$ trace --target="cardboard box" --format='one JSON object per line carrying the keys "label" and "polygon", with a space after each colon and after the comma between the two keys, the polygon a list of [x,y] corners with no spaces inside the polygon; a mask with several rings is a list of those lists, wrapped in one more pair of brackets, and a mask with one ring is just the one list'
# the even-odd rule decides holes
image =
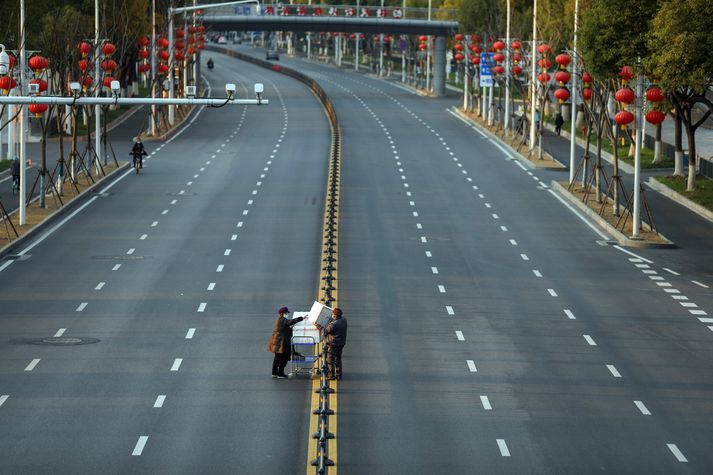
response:
{"label": "cardboard box", "polygon": [[332,315],[332,308],[326,306],[320,303],[315,301],[309,313],[308,320],[314,324],[325,328],[331,319]]}

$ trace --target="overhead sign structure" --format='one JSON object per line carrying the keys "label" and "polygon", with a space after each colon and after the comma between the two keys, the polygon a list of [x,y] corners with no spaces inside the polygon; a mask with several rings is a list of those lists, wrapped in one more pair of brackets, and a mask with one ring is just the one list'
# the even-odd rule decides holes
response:
{"label": "overhead sign structure", "polygon": [[495,65],[494,57],[494,53],[480,53],[480,87],[492,87],[494,82],[492,69]]}

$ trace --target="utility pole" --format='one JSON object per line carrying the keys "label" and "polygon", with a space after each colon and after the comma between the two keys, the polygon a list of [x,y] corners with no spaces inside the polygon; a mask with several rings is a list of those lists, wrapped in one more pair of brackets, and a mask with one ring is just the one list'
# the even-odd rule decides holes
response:
{"label": "utility pole", "polygon": [[[170,100],[174,97],[174,58],[175,60],[174,51],[174,22],[173,18],[174,14],[173,9],[169,6],[168,13],[168,35],[169,63],[169,68],[167,76],[169,85],[168,96]],[[168,122],[169,126],[172,126],[174,122],[175,112],[175,105],[168,105]]]}
{"label": "utility pole", "polygon": [[632,238],[636,239],[640,237],[641,219],[640,213],[641,203],[641,136],[643,129],[643,113],[642,109],[643,95],[643,76],[639,63],[639,70],[637,75],[636,94],[636,110],[635,119],[636,123],[635,146],[635,162],[634,185],[633,214],[633,229]]}
{"label": "utility pole", "polygon": [[[156,63],[156,21],[155,0],[152,0],[152,18],[151,51],[151,98],[156,99],[156,78],[157,80],[156,71],[157,66]],[[157,110],[155,105],[152,105],[150,109],[150,134],[154,136],[158,135],[156,120],[156,114]]]}
{"label": "utility pole", "polygon": [[[355,62],[354,67],[355,71],[358,71],[359,67],[360,40],[360,33],[355,33]],[[356,15],[359,16],[360,8],[360,0],[357,0]]]}
{"label": "utility pole", "polygon": [[[379,36],[380,44],[380,50],[379,71],[379,76],[383,76],[384,50],[383,44],[384,40],[384,36],[382,32]],[[383,15],[384,0],[381,0],[381,12]]]}
{"label": "utility pole", "polygon": [[[406,83],[406,51],[403,50],[401,51],[402,55],[402,82]],[[406,17],[406,0],[403,0],[402,13],[402,18],[405,19]]]}

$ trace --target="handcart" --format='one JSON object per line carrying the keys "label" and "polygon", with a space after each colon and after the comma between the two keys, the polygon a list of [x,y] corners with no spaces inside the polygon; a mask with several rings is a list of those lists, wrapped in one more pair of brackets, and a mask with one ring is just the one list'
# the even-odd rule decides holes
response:
{"label": "handcart", "polygon": [[290,373],[294,375],[305,374],[315,375],[320,373],[319,364],[320,355],[319,346],[321,338],[320,332],[309,319],[307,319],[308,312],[294,312],[293,318],[304,317],[306,318],[293,326],[293,335],[291,341],[291,369]]}

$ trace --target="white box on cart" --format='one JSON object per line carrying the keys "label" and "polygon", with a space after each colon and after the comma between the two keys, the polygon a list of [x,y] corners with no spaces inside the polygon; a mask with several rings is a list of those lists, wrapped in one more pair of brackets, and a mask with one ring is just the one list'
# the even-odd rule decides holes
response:
{"label": "white box on cart", "polygon": [[312,324],[318,325],[324,328],[330,322],[332,315],[332,308],[315,301],[309,313],[309,319]]}
{"label": "white box on cart", "polygon": [[293,325],[293,338],[298,337],[308,337],[312,338],[315,344],[321,342],[320,332],[318,329],[308,318],[309,312],[294,312],[291,317],[294,318],[305,317],[305,319]]}

